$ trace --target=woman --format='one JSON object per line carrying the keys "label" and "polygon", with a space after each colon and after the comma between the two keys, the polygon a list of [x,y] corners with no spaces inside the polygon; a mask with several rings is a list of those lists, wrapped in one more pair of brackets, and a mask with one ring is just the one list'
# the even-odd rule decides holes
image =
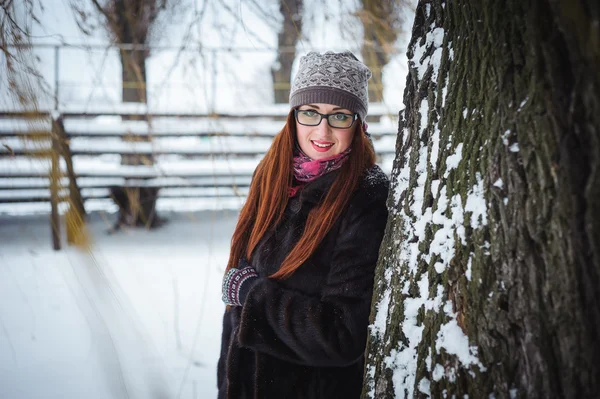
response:
{"label": "woman", "polygon": [[372,76],[370,70],[349,52],[320,54],[312,52],[302,58],[290,92],[290,111],[285,125],[256,169],[246,203],[242,209],[232,240],[231,252],[223,285],[223,301],[229,306],[224,316],[221,354],[218,367],[219,398],[358,398],[361,392],[367,331],[375,265],[387,218],[386,201],[389,183],[381,169],[374,165],[375,155],[363,124],[368,110],[367,80]]}

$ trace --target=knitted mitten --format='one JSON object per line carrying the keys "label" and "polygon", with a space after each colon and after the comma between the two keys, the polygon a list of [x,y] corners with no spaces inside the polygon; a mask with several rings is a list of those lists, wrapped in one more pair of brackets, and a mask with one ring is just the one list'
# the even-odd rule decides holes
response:
{"label": "knitted mitten", "polygon": [[222,294],[222,300],[226,305],[235,306],[241,306],[244,302],[246,296],[250,289],[258,279],[258,275],[254,268],[245,262],[239,262],[241,267],[243,264],[248,265],[241,268],[233,268],[228,271],[223,279]]}

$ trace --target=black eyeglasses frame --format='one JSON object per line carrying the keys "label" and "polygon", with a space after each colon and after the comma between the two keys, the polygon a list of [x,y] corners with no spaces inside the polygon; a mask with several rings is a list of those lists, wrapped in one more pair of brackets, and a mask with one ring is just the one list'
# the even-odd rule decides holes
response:
{"label": "black eyeglasses frame", "polygon": [[[315,110],[311,109],[307,110],[294,109],[294,114],[296,121],[300,124],[304,126],[309,126],[313,127],[321,124],[323,118],[325,118],[328,124],[331,128],[340,129],[348,129],[352,127],[355,122],[358,118],[358,113],[349,114],[342,112],[337,112],[329,114],[324,114],[320,113]],[[309,125],[304,123],[300,122],[298,118],[298,111],[307,111],[314,112],[320,116],[318,123]],[[352,122],[348,127],[333,126],[329,120],[330,116],[338,115],[341,114],[353,117]]]}

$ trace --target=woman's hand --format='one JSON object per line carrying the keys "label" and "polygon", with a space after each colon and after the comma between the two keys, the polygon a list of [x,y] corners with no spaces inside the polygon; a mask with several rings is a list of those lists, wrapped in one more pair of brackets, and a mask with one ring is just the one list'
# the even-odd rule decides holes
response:
{"label": "woman's hand", "polygon": [[222,292],[222,299],[225,304],[231,306],[241,306],[244,302],[245,298],[251,287],[255,284],[258,279],[258,275],[255,269],[246,261],[243,258],[239,263],[237,268],[233,268],[228,271],[223,279]]}

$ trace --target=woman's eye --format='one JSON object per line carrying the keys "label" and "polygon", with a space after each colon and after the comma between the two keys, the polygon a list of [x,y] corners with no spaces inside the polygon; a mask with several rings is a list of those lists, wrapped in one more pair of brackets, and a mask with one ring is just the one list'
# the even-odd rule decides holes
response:
{"label": "woman's eye", "polygon": [[334,115],[334,119],[338,121],[346,121],[349,117],[348,115],[340,113],[341,114],[336,114]]}
{"label": "woman's eye", "polygon": [[312,117],[316,116],[316,112],[315,111],[305,110],[306,111],[302,111],[304,115],[308,117]]}

